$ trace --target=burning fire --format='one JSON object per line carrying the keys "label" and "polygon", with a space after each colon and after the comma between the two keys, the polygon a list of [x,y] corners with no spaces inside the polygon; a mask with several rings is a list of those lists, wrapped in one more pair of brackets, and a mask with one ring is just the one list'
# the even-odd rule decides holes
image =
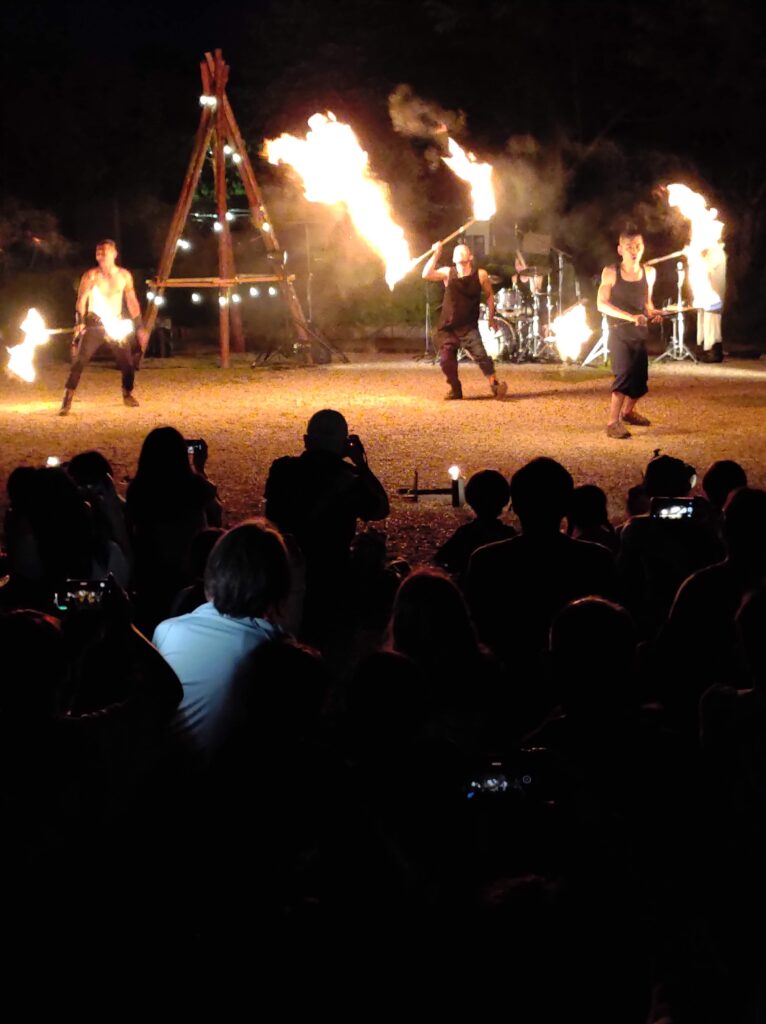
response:
{"label": "burning fire", "polygon": [[10,356],[7,366],[9,371],[25,381],[31,383],[36,379],[36,372],[34,366],[34,353],[37,347],[47,343],[49,339],[49,332],[46,328],[43,318],[35,308],[30,308],[20,326],[25,335],[24,340],[17,345],[7,349]]}
{"label": "burning fire", "polygon": [[718,210],[709,207],[704,197],[683,184],[674,183],[667,186],[669,205],[676,208],[690,223],[690,239],[684,250],[688,266],[688,277],[695,307],[709,309],[720,304],[721,298],[711,284],[711,274],[725,259],[725,250],[721,238],[724,225],[718,218]]}
{"label": "burning fire", "polygon": [[492,180],[492,165],[484,163],[478,163],[473,153],[464,151],[452,138],[448,138],[449,157],[441,157],[446,165],[459,177],[470,185],[473,207],[473,215],[476,220],[488,220],[496,213],[496,202]]}
{"label": "burning fire", "polygon": [[107,300],[95,286],[91,291],[88,303],[88,309],[100,319],[106,334],[112,341],[123,342],[133,330],[132,320],[117,318],[110,310]]}
{"label": "burning fire", "polygon": [[286,133],[265,143],[266,156],[271,164],[284,163],[289,165],[302,177],[307,200],[332,205],[341,203],[345,205],[357,231],[383,260],[386,267],[386,281],[391,289],[411,268],[410,250],[402,229],[392,218],[387,187],[382,182],[375,180],[369,167],[368,157],[350,126],[337,121],[333,114],[315,114],[308,120],[309,130],[304,140]]}
{"label": "burning fire", "polygon": [[576,304],[559,316],[554,319],[551,325],[551,334],[562,359],[576,360],[579,356],[582,346],[592,335],[593,331],[587,324],[585,307],[581,304]]}

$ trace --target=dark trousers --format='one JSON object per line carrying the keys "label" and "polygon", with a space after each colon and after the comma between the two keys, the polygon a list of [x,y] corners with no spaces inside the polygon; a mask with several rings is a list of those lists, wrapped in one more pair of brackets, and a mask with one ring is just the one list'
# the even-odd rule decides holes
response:
{"label": "dark trousers", "polygon": [[609,335],[608,344],[612,371],[615,377],[611,390],[637,400],[648,392],[648,356],[646,348],[645,338],[636,336],[635,328],[633,333],[612,328]]}
{"label": "dark trousers", "polygon": [[65,385],[66,389],[73,390],[77,388],[83,370],[90,361],[102,344],[107,344],[122,375],[122,387],[127,393],[133,390],[135,374],[132,351],[132,335],[121,343],[108,340],[102,328],[88,328],[81,334],[76,358],[73,363]]}
{"label": "dark trousers", "polygon": [[436,339],[439,349],[439,359],[441,368],[450,386],[456,388],[459,384],[457,357],[457,350],[462,347],[477,364],[484,375],[488,377],[494,373],[494,361],[487,355],[478,329],[473,328],[464,333],[458,334],[451,330],[441,327],[436,334]]}

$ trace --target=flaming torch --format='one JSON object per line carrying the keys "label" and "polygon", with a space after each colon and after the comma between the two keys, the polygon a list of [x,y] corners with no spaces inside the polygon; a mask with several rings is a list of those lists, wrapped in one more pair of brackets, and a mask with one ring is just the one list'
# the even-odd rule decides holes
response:
{"label": "flaming torch", "polygon": [[107,301],[101,292],[95,287],[91,290],[88,302],[88,311],[99,318],[108,338],[117,342],[123,342],[133,330],[133,324],[131,320],[118,318],[111,311]]}
{"label": "flaming torch", "polygon": [[[444,162],[456,175],[469,184],[472,198],[473,216],[455,231],[440,241],[442,245],[461,234],[477,220],[489,220],[496,212],[496,201],[492,179],[493,168],[490,164],[479,163],[473,153],[464,151],[453,139],[448,137],[448,147],[450,156],[441,158]],[[433,247],[412,261],[411,270],[432,254]]]}
{"label": "flaming torch", "polygon": [[591,338],[593,331],[587,323],[585,306],[579,303],[574,305],[553,320],[550,331],[551,337],[562,359],[574,361],[579,358],[583,344]]}
{"label": "flaming torch", "polygon": [[338,121],[332,113],[316,113],[308,120],[309,130],[304,140],[286,133],[265,143],[266,156],[271,164],[284,163],[290,165],[303,180],[307,200],[333,205],[339,203],[344,204],[357,231],[384,262],[386,281],[391,289],[408,272],[412,263],[404,231],[392,218],[387,185],[374,178],[369,166],[368,157],[350,126]]}
{"label": "flaming torch", "polygon": [[725,261],[725,251],[721,238],[724,225],[718,218],[718,210],[709,207],[704,197],[683,184],[674,183],[666,186],[669,205],[676,208],[690,223],[690,240],[682,251],[687,260],[689,283],[692,291],[694,307],[708,309],[720,306],[721,298],[711,284],[711,272]]}
{"label": "flaming torch", "polygon": [[20,326],[25,335],[24,340],[17,345],[7,349],[10,357],[7,366],[8,371],[29,383],[35,381],[34,354],[36,348],[48,342],[50,334],[40,313],[34,308],[30,308]]}

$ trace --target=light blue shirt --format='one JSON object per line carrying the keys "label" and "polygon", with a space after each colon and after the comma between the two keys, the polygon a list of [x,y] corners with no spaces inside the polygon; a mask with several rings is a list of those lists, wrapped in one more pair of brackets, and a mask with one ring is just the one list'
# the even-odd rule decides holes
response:
{"label": "light blue shirt", "polygon": [[243,695],[236,683],[237,670],[245,657],[261,645],[282,635],[281,630],[264,619],[250,618],[234,618],[220,614],[209,601],[189,614],[165,620],[156,627],[152,641],[180,679],[184,695],[173,721],[173,732],[190,743],[201,754],[209,756],[219,748],[243,713]]}

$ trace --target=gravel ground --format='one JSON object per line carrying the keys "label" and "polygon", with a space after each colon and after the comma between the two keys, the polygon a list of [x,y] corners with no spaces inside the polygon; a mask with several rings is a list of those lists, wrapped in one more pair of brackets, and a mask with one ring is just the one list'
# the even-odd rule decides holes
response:
{"label": "gravel ground", "polygon": [[650,365],[650,392],[640,408],[654,423],[625,441],[609,440],[603,432],[611,379],[607,370],[548,364],[501,365],[499,373],[509,384],[509,399],[495,402],[475,366],[461,365],[465,401],[444,403],[445,386],[439,367],[398,355],[312,368],[251,367],[247,358],[222,371],[213,356],[147,360],[137,378],[138,410],[122,406],[118,374],[108,362],[95,362],[86,369],[69,418],[56,417],[66,374],[65,364],[53,361],[41,366],[36,383],[27,384],[0,374],[1,504],[5,501],[5,480],[14,466],[42,464],[50,454],[65,458],[89,448],[98,448],[111,460],[119,490],[124,490],[135,468],[143,436],[156,425],[172,424],[188,438],[204,438],[209,446],[208,475],[218,486],[229,524],[262,511],[264,482],[271,461],[279,455],[300,452],[306,421],[314,411],[328,406],[340,410],[364,442],[371,466],[393,497],[387,528],[391,550],[416,562],[428,560],[434,550],[470,513],[452,508],[448,497],[426,498],[413,505],[396,494],[397,488],[410,485],[416,468],[422,487],[449,486],[447,467],[457,462],[466,478],[480,468],[493,467],[509,475],[535,455],[553,456],[567,467],[577,483],[596,482],[607,492],[612,521],[622,521],[626,490],[639,479],[655,448],[690,461],[701,474],[715,459],[734,458],[746,468],[752,485],[766,487],[766,367],[761,361],[729,360],[717,366],[666,362]]}

